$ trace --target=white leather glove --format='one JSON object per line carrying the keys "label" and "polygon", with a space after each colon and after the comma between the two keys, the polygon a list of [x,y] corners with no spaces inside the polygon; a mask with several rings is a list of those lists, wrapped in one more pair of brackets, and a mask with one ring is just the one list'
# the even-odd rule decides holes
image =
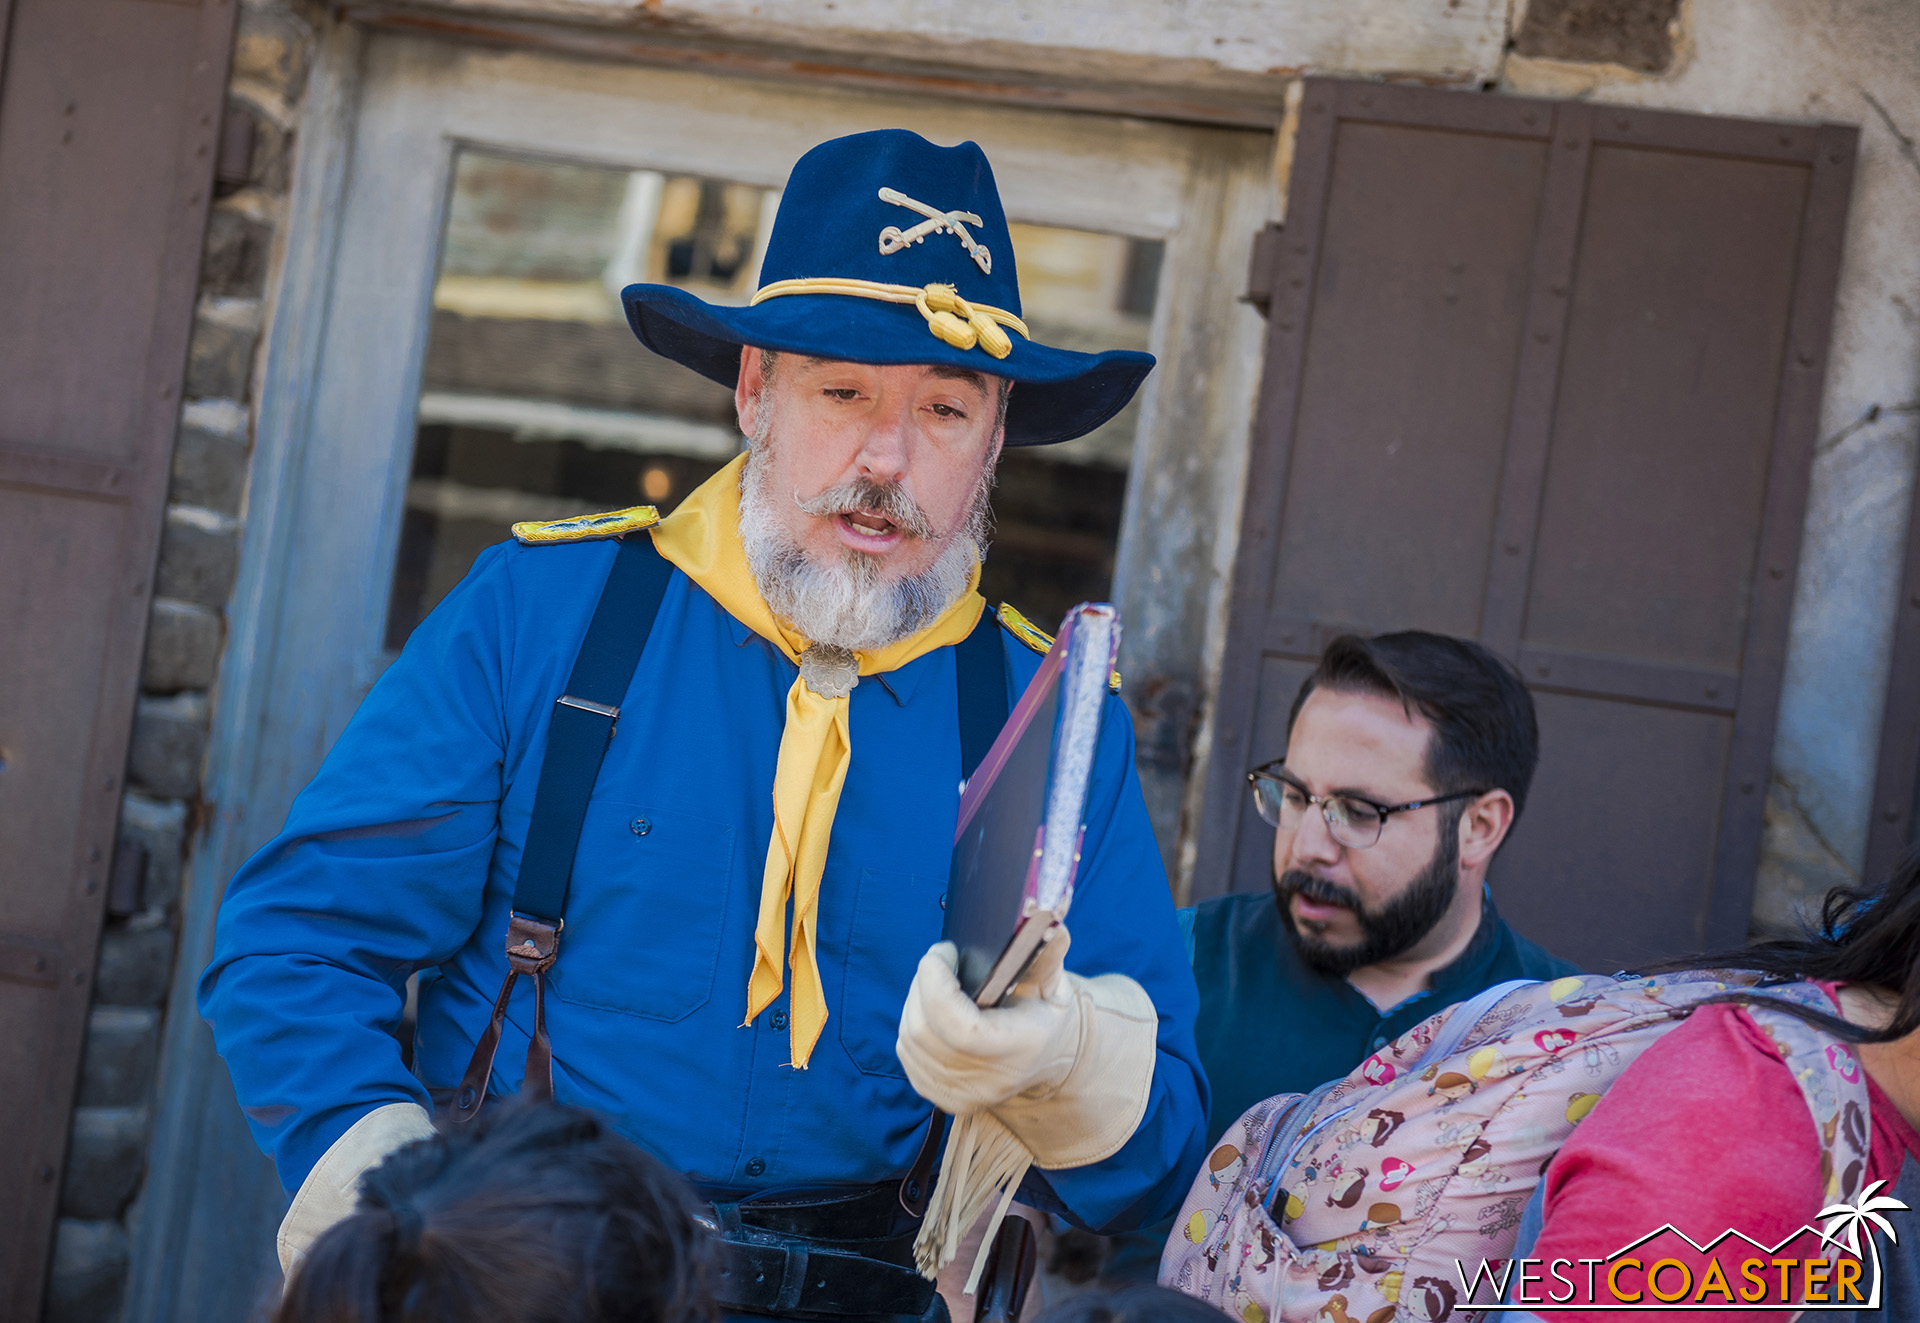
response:
{"label": "white leather glove", "polygon": [[982,1010],[961,990],[956,976],[957,952],[951,943],[938,943],[922,958],[902,1012],[896,1050],[915,1091],[956,1117],[980,1110],[990,1110],[1045,1169],[1089,1165],[1119,1150],[1139,1126],[1150,1092],[1156,1053],[1157,1014],[1147,993],[1131,978],[1116,973],[1089,979],[1062,969],[1069,939],[1063,926],[1047,944],[1005,1005]]}
{"label": "white leather glove", "polygon": [[428,1113],[414,1102],[385,1104],[360,1119],[325,1152],[296,1193],[278,1232],[277,1249],[284,1276],[289,1279],[322,1233],[357,1210],[360,1177],[405,1145],[436,1133]]}
{"label": "white leather glove", "polygon": [[983,1011],[960,987],[957,977],[957,949],[952,942],[938,942],[922,957],[901,1014],[896,1051],[915,1090],[948,1114],[960,1115],[997,1105],[1030,1088],[1056,1088],[1070,1071],[1079,1049],[1081,1007],[1060,967],[1067,941],[1062,933],[1043,945],[1027,975],[1002,1005]]}

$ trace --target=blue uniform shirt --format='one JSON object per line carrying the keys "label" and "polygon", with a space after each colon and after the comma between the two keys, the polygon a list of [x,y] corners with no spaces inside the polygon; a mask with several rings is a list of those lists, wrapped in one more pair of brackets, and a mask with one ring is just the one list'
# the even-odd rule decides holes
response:
{"label": "blue uniform shirt", "polygon": [[[547,1007],[558,1099],[598,1110],[701,1186],[737,1192],[897,1177],[911,1164],[929,1113],[894,1054],[898,1016],[919,958],[939,937],[957,809],[960,762],[954,648],[941,648],[854,688],[849,717],[853,748],[823,877],[816,950],[830,1017],[806,1071],[790,1067],[786,994],[742,1028],[785,700],[797,668],[675,570],[585,815]],[[616,549],[607,541],[491,548],[419,629],[367,698],[273,839],[236,874],[220,911],[215,951],[198,993],[254,1134],[291,1191],[344,1130],[375,1107],[457,1084],[505,973],[503,934],[555,698],[561,694]],[[1128,973],[1151,995],[1161,1017],[1152,1094],[1138,1133],[1114,1156],[1085,1168],[1030,1175],[1024,1197],[1096,1230],[1141,1225],[1173,1211],[1201,1157],[1208,1096],[1192,1033],[1198,998],[1134,771],[1131,722],[1114,698],[1091,788],[1068,966],[1084,974]],[[519,981],[495,1062],[494,1093],[520,1086],[533,989]],[[413,1074],[394,1041],[408,976],[421,977]],[[1015,697],[1040,658],[1003,632]]]}

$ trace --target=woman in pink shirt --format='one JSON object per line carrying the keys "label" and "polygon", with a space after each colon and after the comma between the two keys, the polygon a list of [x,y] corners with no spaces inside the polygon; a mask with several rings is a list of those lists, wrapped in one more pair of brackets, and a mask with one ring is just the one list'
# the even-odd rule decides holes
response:
{"label": "woman in pink shirt", "polygon": [[[1658,1305],[1684,1280],[1696,1284],[1683,1303],[1713,1307],[1714,1320],[1788,1320],[1792,1311],[1740,1306],[1782,1301],[1778,1274],[1791,1278],[1791,1300],[1808,1304],[1831,1291],[1779,1263],[1820,1257],[1819,1236],[1794,1231],[1820,1222],[1827,1182],[1819,1139],[1802,1095],[1769,1034],[1737,1003],[1701,1007],[1630,1066],[1555,1156],[1545,1175],[1544,1224],[1527,1257],[1541,1261],[1605,1260],[1631,1241],[1668,1223],[1703,1245],[1731,1229],[1764,1248],[1729,1240],[1709,1256],[1669,1233],[1633,1252],[1648,1267],[1672,1258],[1651,1291],[1643,1268],[1622,1272],[1618,1296],[1604,1294],[1608,1264],[1598,1268],[1601,1298]],[[1844,1019],[1808,1011],[1801,1016],[1853,1046],[1864,1072],[1871,1113],[1868,1166],[1857,1187],[1903,1201],[1914,1211],[1883,1210],[1899,1241],[1879,1235],[1882,1301],[1859,1319],[1920,1321],[1920,853],[1915,854],[1877,891],[1836,890],[1827,897],[1819,934],[1686,961],[1686,967],[1745,968],[1789,979],[1810,979],[1837,992]],[[1540,1309],[1550,1323],[1635,1318],[1624,1310]],[[1717,1258],[1728,1286],[1724,1294],[1714,1282],[1708,1258]],[[1856,1315],[1822,1310],[1807,1319],[1838,1320]],[[1742,1262],[1758,1259],[1765,1265],[1741,1277]],[[1872,1287],[1870,1267],[1860,1285]]]}

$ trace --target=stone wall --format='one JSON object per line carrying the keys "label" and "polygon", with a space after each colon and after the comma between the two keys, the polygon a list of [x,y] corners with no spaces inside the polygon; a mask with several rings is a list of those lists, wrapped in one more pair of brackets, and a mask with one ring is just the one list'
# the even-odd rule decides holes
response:
{"label": "stone wall", "polygon": [[318,8],[276,0],[247,0],[240,13],[227,112],[251,122],[253,146],[247,178],[224,184],[210,214],[138,702],[130,750],[114,870],[124,883],[112,897],[102,940],[44,1317],[51,1323],[102,1323],[120,1316],[129,1262],[129,1227],[140,1212],[162,1027],[167,1005],[181,913],[182,880],[199,813],[202,774],[226,631],[224,612],[236,579],[248,473],[251,383],[265,314],[270,259],[290,177],[291,146]]}

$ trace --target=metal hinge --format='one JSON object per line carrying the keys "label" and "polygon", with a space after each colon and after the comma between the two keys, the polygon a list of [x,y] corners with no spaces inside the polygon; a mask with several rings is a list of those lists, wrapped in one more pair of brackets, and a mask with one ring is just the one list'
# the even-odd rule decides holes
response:
{"label": "metal hinge", "polygon": [[1281,242],[1284,231],[1282,224],[1270,222],[1254,235],[1251,250],[1247,292],[1242,301],[1252,304],[1264,317],[1268,314],[1278,276],[1281,258]]}

